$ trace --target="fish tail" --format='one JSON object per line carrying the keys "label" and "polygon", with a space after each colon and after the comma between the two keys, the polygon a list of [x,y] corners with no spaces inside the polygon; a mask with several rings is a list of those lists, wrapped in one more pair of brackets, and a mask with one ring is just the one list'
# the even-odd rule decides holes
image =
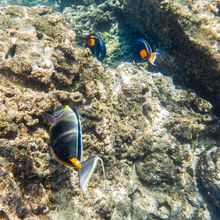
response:
{"label": "fish tail", "polygon": [[156,56],[160,53],[157,52],[151,53],[151,57],[150,55],[149,61],[152,65],[156,66],[156,64],[154,63],[156,59]]}
{"label": "fish tail", "polygon": [[105,181],[105,187],[106,185],[106,178],[104,166],[103,162],[101,158],[97,156],[90,158],[87,160],[82,162],[82,170],[81,168],[78,172],[79,176],[80,187],[83,193],[86,185],[91,177],[97,165],[97,162],[100,161],[102,166],[103,173]]}

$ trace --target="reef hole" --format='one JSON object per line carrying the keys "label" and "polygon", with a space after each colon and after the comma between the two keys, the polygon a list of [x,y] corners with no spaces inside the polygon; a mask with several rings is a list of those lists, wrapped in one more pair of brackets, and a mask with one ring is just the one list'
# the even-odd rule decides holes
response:
{"label": "reef hole", "polygon": [[8,59],[14,57],[16,52],[17,45],[15,44],[13,44],[8,50],[5,56],[5,59]]}

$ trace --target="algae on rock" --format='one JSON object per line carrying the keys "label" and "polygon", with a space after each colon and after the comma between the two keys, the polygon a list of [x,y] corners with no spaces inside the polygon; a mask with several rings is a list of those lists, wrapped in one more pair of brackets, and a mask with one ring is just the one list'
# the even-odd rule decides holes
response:
{"label": "algae on rock", "polygon": [[[187,86],[193,88],[202,96],[210,100],[215,106],[216,110],[216,114],[219,114],[220,104],[220,71],[219,40],[220,42],[219,27],[220,22],[219,13],[219,2],[214,0],[207,1],[203,0],[195,0],[191,1],[179,0],[167,0],[163,1],[155,0],[147,0],[137,1],[135,5],[132,0],[120,0],[122,10],[127,22],[134,28],[142,33],[142,35],[154,45],[160,48],[161,55],[159,61],[160,71],[168,75],[172,75],[178,83],[185,82]],[[169,70],[173,68],[173,72]]]}
{"label": "algae on rock", "polygon": [[[154,219],[210,219],[214,214],[208,208],[207,201],[203,199],[197,185],[197,166],[198,156],[212,146],[216,145],[210,134],[216,135],[219,124],[218,119],[211,113],[211,105],[191,92],[175,88],[170,77],[166,77],[159,73],[151,73],[142,68],[129,63],[123,63],[115,69],[104,68],[101,63],[94,58],[88,50],[79,48],[74,44],[75,35],[69,24],[66,23],[60,14],[48,8],[39,6],[31,8],[12,6],[0,9],[0,24],[1,30],[0,45],[0,98],[1,117],[0,128],[0,158],[1,166],[0,171],[2,179],[0,183],[0,209],[11,219],[50,219],[54,218],[101,219]],[[94,155],[99,155],[104,160],[107,176],[107,189],[102,188],[104,180],[100,171],[95,173],[89,184],[86,194],[82,194],[78,185],[77,172],[56,162],[50,155],[49,144],[48,126],[43,123],[42,116],[43,112],[51,113],[56,107],[66,104],[77,109],[81,119],[83,135],[84,159]],[[212,189],[216,187],[216,172],[208,176],[205,167],[199,165],[202,175],[201,182],[204,186],[209,191],[204,179],[209,178]],[[6,12],[13,10],[20,15],[15,17]],[[15,51],[8,53],[12,45],[16,45]],[[7,27],[2,23],[3,19],[7,19]],[[207,145],[201,146],[205,137]],[[217,167],[216,160],[213,156],[213,160]]]}

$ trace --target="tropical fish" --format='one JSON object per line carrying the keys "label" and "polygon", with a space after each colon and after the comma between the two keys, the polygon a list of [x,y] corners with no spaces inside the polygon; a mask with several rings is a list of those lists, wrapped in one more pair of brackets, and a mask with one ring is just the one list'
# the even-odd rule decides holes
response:
{"label": "tropical fish", "polygon": [[151,64],[156,66],[155,62],[154,64],[157,55],[160,53],[156,52],[153,52],[152,54],[152,50],[149,44],[145,39],[141,38],[139,38],[136,42],[134,47],[133,54],[133,58],[135,63],[138,62],[144,62],[149,61]]}
{"label": "tropical fish", "polygon": [[56,110],[53,115],[45,113],[42,114],[43,119],[50,127],[49,131],[51,140],[51,153],[56,160],[60,163],[67,166],[74,167],[78,169],[80,187],[84,193],[85,187],[93,173],[99,160],[101,163],[104,175],[105,176],[104,166],[101,158],[97,156],[89,158],[85,161],[81,162],[83,154],[82,139],[82,133],[80,119],[78,114],[76,110],[72,110],[67,104],[65,107],[62,107]]}
{"label": "tropical fish", "polygon": [[89,34],[84,36],[87,40],[86,48],[87,46],[93,54],[97,60],[102,61],[106,55],[106,49],[105,44],[97,35],[93,34]]}

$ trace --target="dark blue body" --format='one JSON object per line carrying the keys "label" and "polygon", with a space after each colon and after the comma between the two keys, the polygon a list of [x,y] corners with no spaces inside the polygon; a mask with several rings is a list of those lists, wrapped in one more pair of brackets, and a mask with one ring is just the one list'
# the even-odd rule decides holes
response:
{"label": "dark blue body", "polygon": [[87,46],[91,51],[97,60],[101,61],[105,58],[106,54],[106,47],[104,42],[97,36],[93,34],[92,34],[87,38],[91,38],[95,40],[95,42],[94,46],[89,46],[87,42],[86,48]]}
{"label": "dark blue body", "polygon": [[[141,38],[140,38],[135,42],[133,50],[133,60],[136,62],[144,62],[148,61],[149,57],[151,56],[152,50],[149,44],[145,39]],[[142,50],[146,50],[147,52],[147,57],[144,58],[140,56],[140,51]]]}
{"label": "dark blue body", "polygon": [[50,130],[51,142],[52,148],[57,157],[65,162],[70,163],[69,159],[73,158],[77,158],[80,161],[82,157],[82,135],[80,121],[79,116],[77,112],[72,110],[73,109],[66,109],[68,110],[61,109],[63,110],[59,110],[54,113],[54,123],[51,125]]}

